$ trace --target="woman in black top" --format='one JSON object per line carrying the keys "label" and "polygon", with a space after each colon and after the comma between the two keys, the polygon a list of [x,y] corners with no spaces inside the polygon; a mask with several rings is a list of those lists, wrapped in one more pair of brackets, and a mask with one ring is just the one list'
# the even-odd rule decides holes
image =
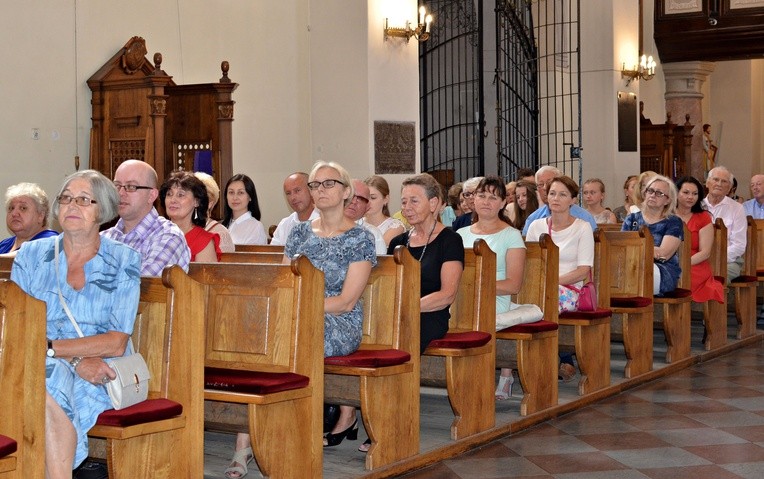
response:
{"label": "woman in black top", "polygon": [[406,245],[413,257],[421,262],[421,308],[420,353],[424,351],[429,343],[433,340],[441,338],[447,333],[450,315],[449,308],[456,296],[464,262],[464,248],[460,236],[436,220],[442,203],[442,188],[430,174],[420,174],[405,180],[402,185],[401,205],[403,215],[412,227],[409,231],[401,234],[392,239],[388,251],[390,255],[397,245]]}

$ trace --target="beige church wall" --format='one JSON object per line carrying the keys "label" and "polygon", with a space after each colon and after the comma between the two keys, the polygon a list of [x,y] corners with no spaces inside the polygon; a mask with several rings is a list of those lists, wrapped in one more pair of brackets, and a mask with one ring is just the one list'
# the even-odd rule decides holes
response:
{"label": "beige church wall", "polygon": [[710,80],[710,116],[704,121],[712,125],[712,137],[718,142],[717,165],[723,165],[730,169],[739,181],[739,191],[743,196],[749,197],[747,185],[754,170],[754,161],[752,147],[753,121],[752,68],[751,60],[718,62]]}
{"label": "beige church wall", "polygon": [[583,152],[583,179],[598,177],[605,183],[606,193],[605,205],[614,208],[622,204],[622,187],[625,177],[639,171],[639,152],[618,152],[618,92],[636,93],[639,98],[640,82],[633,82],[627,87],[620,74],[622,63],[638,61],[638,24],[634,20],[639,15],[636,2],[618,2],[617,9],[610,0],[581,1],[581,23],[586,26],[581,30],[581,76]]}
{"label": "beige church wall", "polygon": [[[370,46],[373,35],[381,36],[380,0],[367,2],[310,0],[181,0],[173,3],[136,0],[128,4],[93,0],[58,2],[29,0],[22,9],[6,9],[0,21],[4,37],[2,59],[15,66],[0,73],[4,108],[0,116],[0,140],[3,172],[0,191],[20,181],[38,181],[52,197],[65,176],[74,171],[74,154],[79,153],[82,169],[88,166],[91,95],[85,81],[135,34],[145,38],[150,60],[155,52],[163,53],[162,67],[180,84],[215,81],[221,77],[220,61],[230,61],[229,77],[240,85],[234,93],[233,152],[234,171],[251,175],[256,183],[265,225],[272,224],[289,213],[282,192],[282,179],[295,170],[308,170],[317,158],[342,161],[355,176],[364,177],[371,173],[372,157],[371,121],[373,117],[418,120],[416,49],[414,43],[402,58],[390,58],[396,51]],[[40,140],[31,140],[32,128],[39,128]],[[372,87],[368,78],[383,77]],[[415,13],[415,0],[405,0]],[[396,70],[389,70],[387,63],[399,65]],[[372,56],[383,54],[379,61]]]}

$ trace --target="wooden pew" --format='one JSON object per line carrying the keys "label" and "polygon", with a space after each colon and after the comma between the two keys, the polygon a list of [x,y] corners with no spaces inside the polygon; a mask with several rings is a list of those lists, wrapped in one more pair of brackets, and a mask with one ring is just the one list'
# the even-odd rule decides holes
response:
{"label": "wooden pew", "polygon": [[[132,336],[132,340],[136,351],[141,353],[147,362],[151,376],[148,400],[120,411],[110,410],[100,414],[95,426],[88,433],[90,437],[106,439],[107,460],[110,478],[163,478],[180,477],[203,478],[203,359],[201,355],[203,345],[204,307],[203,288],[185,274],[179,266],[165,268],[162,278],[142,278],[139,308]],[[156,421],[149,418],[151,414],[158,414]],[[182,409],[181,414],[177,410],[178,403]]]}
{"label": "wooden pew", "polygon": [[[526,416],[556,405],[558,401],[558,314],[559,294],[558,289],[559,251],[549,235],[543,233],[537,242],[527,242],[525,274],[520,292],[512,297],[512,301],[517,304],[537,304],[542,309],[544,316],[543,320],[535,323],[516,325],[496,332],[497,346],[496,367],[517,367],[524,394],[520,408],[520,415]],[[516,345],[516,353],[511,347]]]}
{"label": "wooden pew", "polygon": [[284,246],[274,245],[267,244],[269,245],[235,245],[235,252],[264,252],[281,253],[283,254],[284,250]]}
{"label": "wooden pew", "polygon": [[366,431],[372,443],[366,458],[365,468],[371,470],[417,454],[419,450],[419,395],[420,373],[419,340],[420,318],[420,266],[404,246],[398,246],[392,256],[377,256],[378,264],[373,268],[363,296],[364,306],[364,333],[360,349],[351,355],[325,359],[326,402],[360,406]]}
{"label": "wooden pew", "polygon": [[[419,345],[419,305],[420,275],[419,264],[404,247],[399,247],[393,256],[377,256],[378,264],[373,268],[363,295],[364,313],[363,337],[360,349],[351,355],[324,359],[325,399],[327,403],[345,404],[360,407],[365,428],[372,443],[366,458],[366,468],[371,470],[417,454],[419,450],[419,392],[420,370]],[[283,261],[283,254],[261,253],[225,253],[220,261],[275,263]]]}
{"label": "wooden pew", "polygon": [[206,336],[204,347],[205,377],[205,420],[209,427],[249,433],[255,458],[264,476],[273,478],[318,477],[322,474],[323,332],[323,273],[313,267],[305,257],[296,257],[290,265],[191,263],[188,275],[204,285]]}
{"label": "wooden pew", "polygon": [[559,314],[560,333],[560,345],[563,346],[563,339],[569,335],[567,330],[572,328],[574,341],[575,352],[581,375],[578,386],[579,395],[585,395],[610,385],[610,330],[612,315],[610,308],[610,263],[608,243],[603,230],[598,229],[594,232],[595,248],[593,278],[597,292],[598,308],[594,311],[586,311],[564,312]]}
{"label": "wooden pew", "polygon": [[744,255],[744,264],[740,276],[730,279],[729,286],[734,292],[735,306],[735,313],[738,326],[737,339],[743,339],[752,336],[756,333],[756,298],[758,282],[757,273],[757,239],[758,235],[757,228],[752,217],[747,216],[747,243]]}
{"label": "wooden pew", "polygon": [[762,295],[762,290],[764,286],[764,251],[761,250],[764,249],[764,219],[752,219],[756,227],[757,239],[757,249],[756,258],[757,260],[756,271],[758,283],[757,305],[761,303]]}
{"label": "wooden pew", "polygon": [[622,227],[622,223],[607,223],[603,224],[598,224],[597,226],[597,230],[600,231],[621,231]]}
{"label": "wooden pew", "polygon": [[664,330],[667,345],[666,364],[690,357],[690,333],[692,293],[691,288],[691,241],[690,232],[684,223],[684,239],[678,250],[681,273],[677,288],[673,291],[659,297],[654,297],[655,306],[661,308],[660,318],[655,321],[654,328]]}
{"label": "wooden pew", "polygon": [[12,268],[14,257],[4,257],[0,256],[0,278],[4,278],[6,279],[10,278],[10,273]]}
{"label": "wooden pew", "polygon": [[444,376],[451,406],[455,417],[451,427],[451,438],[457,440],[491,428],[495,425],[495,400],[494,395],[496,308],[496,256],[483,239],[477,239],[473,248],[466,249],[464,267],[456,298],[450,309],[449,331],[444,338],[432,341],[425,351],[422,359],[421,370],[422,382],[426,383],[428,379],[436,381]]}
{"label": "wooden pew", "polygon": [[708,301],[704,303],[703,308],[704,323],[706,332],[704,346],[707,351],[716,349],[725,345],[727,341],[727,306],[726,301],[728,288],[727,283],[727,229],[720,217],[714,223],[714,243],[709,260],[714,276],[724,287],[724,302]]}
{"label": "wooden pew", "polygon": [[[46,305],[23,292],[14,282],[0,279],[0,392],[0,411],[0,435],[15,443],[15,451],[0,455],[0,479],[40,479],[44,478],[45,388],[45,371]],[[0,449],[13,450],[13,446],[4,440],[0,440]]]}
{"label": "wooden pew", "polygon": [[632,378],[652,370],[653,363],[653,239],[647,227],[643,227],[639,232],[627,232],[605,231],[610,253],[611,310],[620,316],[620,322],[614,318],[611,324],[611,336],[615,333],[621,334],[627,359],[624,373],[626,378]]}

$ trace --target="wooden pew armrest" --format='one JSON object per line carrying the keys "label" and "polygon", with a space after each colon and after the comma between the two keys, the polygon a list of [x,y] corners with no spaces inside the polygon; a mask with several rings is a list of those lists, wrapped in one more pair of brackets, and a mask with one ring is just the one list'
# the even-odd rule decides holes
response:
{"label": "wooden pew armrest", "polygon": [[410,362],[394,366],[378,367],[359,367],[347,366],[325,365],[324,370],[325,374],[332,374],[354,376],[365,376],[376,377],[396,375],[413,372],[413,363]]}
{"label": "wooden pew armrest", "polygon": [[255,404],[259,405],[272,404],[285,401],[289,401],[305,397],[310,397],[313,391],[311,387],[302,388],[260,395],[249,393],[245,393],[226,391],[211,389],[205,389],[205,400],[209,400],[245,404]]}

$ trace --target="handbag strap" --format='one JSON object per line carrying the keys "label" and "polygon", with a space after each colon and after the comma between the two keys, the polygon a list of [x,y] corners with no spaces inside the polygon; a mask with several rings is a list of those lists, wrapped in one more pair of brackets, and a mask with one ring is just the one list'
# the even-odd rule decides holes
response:
{"label": "handbag strap", "polygon": [[60,285],[59,260],[59,238],[55,242],[55,248],[54,248],[56,279],[59,298],[60,302],[70,321],[74,327],[76,331],[81,338],[84,336],[78,324],[74,318],[63,296]]}

